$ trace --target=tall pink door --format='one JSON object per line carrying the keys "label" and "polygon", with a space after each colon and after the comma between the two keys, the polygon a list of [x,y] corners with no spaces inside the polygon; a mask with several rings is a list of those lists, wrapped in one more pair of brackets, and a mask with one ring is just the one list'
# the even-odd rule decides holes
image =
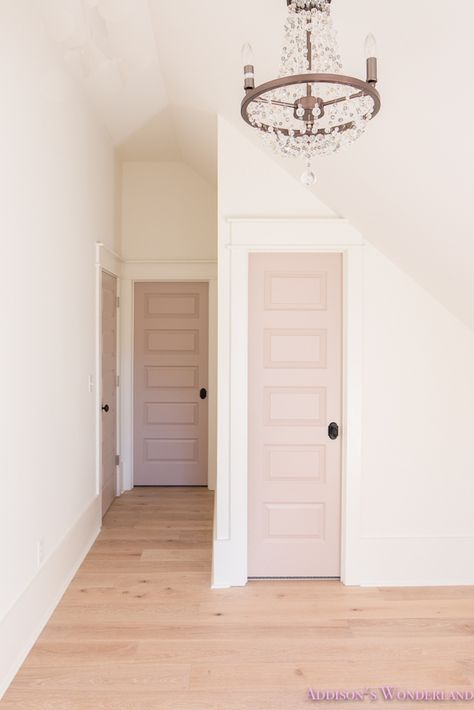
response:
{"label": "tall pink door", "polygon": [[102,272],[102,509],[103,515],[108,510],[116,495],[117,411],[117,352],[116,348],[117,330],[117,283],[116,278],[106,272]]}
{"label": "tall pink door", "polygon": [[191,486],[207,485],[208,444],[207,440],[208,426],[208,285],[204,283],[140,283],[135,285],[134,418],[134,485],[158,486],[162,485]]}
{"label": "tall pink door", "polygon": [[335,426],[341,427],[342,363],[342,257],[337,254],[255,254],[250,257],[249,292],[249,577],[338,577],[340,573],[340,536],[341,436]]}

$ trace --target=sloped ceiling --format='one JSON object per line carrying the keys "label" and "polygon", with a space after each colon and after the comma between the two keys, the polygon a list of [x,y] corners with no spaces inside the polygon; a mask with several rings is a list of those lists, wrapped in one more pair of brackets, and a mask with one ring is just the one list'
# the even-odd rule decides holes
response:
{"label": "sloped ceiling", "polygon": [[[336,213],[345,216],[371,241],[433,293],[446,306],[474,328],[474,213],[470,206],[474,196],[474,137],[469,125],[474,103],[472,88],[474,7],[472,0],[397,0],[333,0],[333,14],[338,31],[346,73],[364,76],[363,44],[366,33],[372,30],[378,39],[382,111],[361,141],[342,154],[324,159],[317,167],[318,181],[313,191]],[[211,182],[216,182],[216,152],[215,115],[220,113],[262,151],[258,138],[240,119],[239,108],[242,92],[240,49],[245,40],[253,43],[258,82],[274,78],[278,68],[286,6],[285,0],[87,0],[40,0],[53,15],[70,3],[95,8],[105,20],[105,36],[116,37],[108,47],[109,57],[108,71],[123,78],[113,91],[102,65],[102,83],[93,92],[90,69],[86,79],[91,96],[118,147],[121,159],[184,159]],[[283,167],[298,180],[301,165],[281,160]],[[92,36],[92,44],[104,46],[104,24]],[[71,40],[63,25],[62,44],[70,61]]]}
{"label": "sloped ceiling", "polygon": [[217,114],[204,111],[195,110],[190,107],[176,107],[170,105],[123,141],[117,148],[117,153],[121,161],[182,161],[186,163],[202,176],[212,185],[217,186],[217,143],[216,139],[217,125]]}
{"label": "sloped ceiling", "polygon": [[107,129],[114,143],[118,144],[162,111],[169,103],[159,61],[154,25],[151,18],[148,0],[33,0],[39,7],[50,35],[70,72],[82,85],[94,108],[99,119]]}

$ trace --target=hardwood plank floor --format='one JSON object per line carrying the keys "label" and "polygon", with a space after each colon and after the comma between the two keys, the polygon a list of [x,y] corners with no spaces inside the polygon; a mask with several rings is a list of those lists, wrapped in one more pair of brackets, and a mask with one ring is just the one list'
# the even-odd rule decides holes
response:
{"label": "hardwood plank floor", "polygon": [[[474,691],[474,588],[380,589],[347,588],[337,582],[252,582],[242,589],[210,590],[213,495],[204,489],[136,489],[116,500],[105,519],[101,534],[0,705],[1,710],[221,710],[296,710],[313,705],[305,698],[309,685],[316,690],[361,690],[386,686],[409,689]],[[380,698],[370,707],[422,708],[463,707],[463,702],[386,702]],[[352,703],[333,702],[315,705],[352,707]]]}

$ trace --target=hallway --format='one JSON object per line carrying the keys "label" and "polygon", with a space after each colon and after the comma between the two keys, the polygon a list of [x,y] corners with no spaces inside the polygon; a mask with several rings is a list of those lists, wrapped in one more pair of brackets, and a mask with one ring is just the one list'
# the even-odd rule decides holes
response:
{"label": "hallway", "polygon": [[[307,707],[306,689],[363,689],[388,685],[403,688],[471,689],[474,682],[474,588],[414,589],[377,589],[347,588],[335,582],[262,582],[227,590],[210,590],[213,496],[207,489],[143,488],[131,491],[115,501],[105,519],[102,532],[0,705],[2,710],[185,710],[291,710]],[[423,703],[423,707],[439,707],[439,703]],[[397,709],[411,706],[396,702]],[[381,699],[371,707],[386,704]]]}

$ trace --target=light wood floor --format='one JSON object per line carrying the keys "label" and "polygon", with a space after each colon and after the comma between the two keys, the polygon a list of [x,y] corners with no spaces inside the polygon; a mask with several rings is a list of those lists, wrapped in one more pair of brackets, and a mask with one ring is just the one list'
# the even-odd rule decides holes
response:
{"label": "light wood floor", "polygon": [[[255,582],[242,589],[210,590],[212,496],[206,489],[136,489],[116,501],[107,515],[100,536],[1,704],[1,710],[19,709],[94,710],[288,710],[312,707],[358,707],[362,703],[310,703],[304,700],[308,686],[318,689],[362,689],[384,685],[429,690],[451,688],[474,690],[474,588],[413,589],[351,589],[334,582]],[[462,703],[415,703],[424,708],[465,707]],[[414,703],[386,703],[379,701],[369,707],[414,708]]]}

